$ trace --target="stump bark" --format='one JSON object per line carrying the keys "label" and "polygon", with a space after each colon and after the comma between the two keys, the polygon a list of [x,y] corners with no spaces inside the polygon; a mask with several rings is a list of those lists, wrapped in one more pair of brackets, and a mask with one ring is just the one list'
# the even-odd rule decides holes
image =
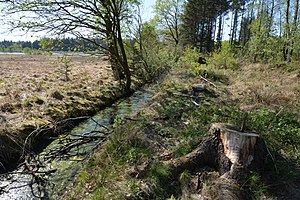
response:
{"label": "stump bark", "polygon": [[204,199],[247,199],[247,194],[246,196],[240,185],[244,183],[247,176],[250,171],[263,172],[268,156],[268,151],[265,142],[259,135],[254,133],[240,132],[238,127],[228,124],[216,123],[211,125],[209,136],[204,139],[197,148],[190,153],[180,158],[173,160],[168,163],[172,166],[173,171],[173,175],[179,175],[182,171],[187,170],[194,172],[200,171],[205,167],[213,168],[220,175],[210,182],[210,192],[206,189],[204,187],[206,183],[202,183],[202,188],[196,188],[190,189],[200,194],[200,198],[192,198],[195,199],[202,199],[206,196]]}

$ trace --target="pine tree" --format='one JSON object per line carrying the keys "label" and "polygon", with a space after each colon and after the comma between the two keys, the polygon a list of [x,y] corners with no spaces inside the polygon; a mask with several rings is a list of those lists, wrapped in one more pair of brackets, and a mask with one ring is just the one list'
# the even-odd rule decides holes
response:
{"label": "pine tree", "polygon": [[[188,0],[185,5],[183,17],[182,22],[183,20],[182,32],[184,43],[184,45],[189,46],[197,47],[201,52],[211,52],[214,48],[214,38],[216,30],[216,24],[217,18],[229,9],[229,1],[223,0]],[[223,28],[221,23],[221,28],[219,25],[219,30]],[[217,36],[220,38],[220,35]]]}

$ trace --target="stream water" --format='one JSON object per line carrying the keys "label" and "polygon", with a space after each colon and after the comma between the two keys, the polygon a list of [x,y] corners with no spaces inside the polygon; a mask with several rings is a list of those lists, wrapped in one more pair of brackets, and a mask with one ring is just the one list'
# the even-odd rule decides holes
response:
{"label": "stream water", "polygon": [[22,52],[0,52],[0,55],[24,55],[24,53]]}
{"label": "stream water", "polygon": [[[103,130],[103,132],[107,131],[105,127],[111,128],[113,122],[116,117],[119,118],[129,117],[133,115],[149,100],[153,97],[154,93],[149,90],[140,90],[129,97],[101,111],[90,119],[84,121],[67,134],[70,138],[83,136],[87,134],[94,134],[99,136]],[[46,169],[57,169],[57,171],[48,176],[49,183],[46,188],[45,195],[45,199],[59,199],[59,198],[73,182],[76,175],[82,166],[82,162],[78,161],[89,154],[91,154],[99,142],[97,140],[81,146],[75,150],[78,155],[67,159],[55,159],[51,162],[47,163]],[[41,199],[35,196],[32,192],[31,184],[32,176],[20,173],[24,169],[20,168],[10,174],[0,177],[0,191],[2,186],[8,185],[5,189],[6,192],[0,195],[0,200],[16,200]],[[55,139],[40,155],[41,157],[54,149],[59,149],[64,145],[60,139]]]}

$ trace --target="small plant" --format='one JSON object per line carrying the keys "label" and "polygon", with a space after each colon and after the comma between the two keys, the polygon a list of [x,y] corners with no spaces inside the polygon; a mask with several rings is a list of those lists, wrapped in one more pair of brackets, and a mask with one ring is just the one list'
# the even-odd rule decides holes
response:
{"label": "small plant", "polygon": [[102,188],[99,188],[95,191],[93,193],[91,197],[92,200],[104,200],[106,199],[105,196],[106,193],[105,188],[101,187]]}
{"label": "small plant", "polygon": [[180,157],[185,155],[191,151],[193,146],[192,143],[192,141],[183,141],[183,142],[179,144],[179,145],[175,150],[174,152],[175,156]]}
{"label": "small plant", "polygon": [[134,179],[131,179],[127,182],[127,186],[131,194],[136,195],[140,190],[140,182]]}
{"label": "small plant", "polygon": [[86,181],[89,177],[89,175],[86,171],[82,171],[82,172],[78,174],[77,178],[78,182],[78,184],[75,189],[78,193],[82,188],[83,187],[84,187]]}
{"label": "small plant", "polygon": [[128,152],[124,152],[125,154],[122,158],[126,160],[126,164],[127,163],[131,165],[138,165],[144,162],[150,157],[151,153],[144,144],[137,140],[132,142],[127,145],[128,146],[126,150],[124,150]]}
{"label": "small plant", "polygon": [[165,178],[169,176],[170,174],[169,167],[158,162],[154,162],[154,164],[153,162],[150,168],[150,174],[154,177],[161,178]]}
{"label": "small plant", "polygon": [[180,174],[179,181],[181,184],[187,184],[190,180],[191,178],[191,174],[186,170],[184,171]]}
{"label": "small plant", "polygon": [[173,196],[175,195],[171,195],[171,197],[166,200],[175,200],[177,199]]}
{"label": "small plant", "polygon": [[121,123],[122,122],[122,118],[121,115],[118,115],[114,117],[112,126],[113,128],[117,128]]}
{"label": "small plant", "polygon": [[248,178],[249,185],[249,189],[253,196],[253,199],[261,199],[262,195],[263,197],[266,191],[266,187],[263,184],[261,178],[257,173],[254,172],[250,174]]}
{"label": "small plant", "polygon": [[129,151],[128,153],[128,157],[127,161],[130,163],[132,163],[136,160],[138,156],[138,152],[137,148],[132,147]]}
{"label": "small plant", "polygon": [[63,64],[63,67],[62,72],[64,76],[64,80],[67,81],[71,80],[70,79],[70,75],[71,71],[70,66],[71,68],[71,60],[72,62],[70,55],[68,54],[63,54],[62,56],[58,56],[57,59],[57,63],[59,63]]}

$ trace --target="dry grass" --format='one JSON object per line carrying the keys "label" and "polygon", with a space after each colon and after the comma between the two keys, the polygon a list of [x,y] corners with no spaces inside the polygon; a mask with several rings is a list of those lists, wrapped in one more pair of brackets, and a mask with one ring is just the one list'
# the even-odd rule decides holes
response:
{"label": "dry grass", "polygon": [[251,64],[243,66],[240,70],[230,72],[229,75],[232,84],[229,87],[229,89],[235,99],[240,103],[243,110],[253,110],[265,106],[276,108],[285,105],[289,105],[300,106],[300,71],[295,71],[289,72],[285,70],[276,68],[271,69],[270,66],[263,64]]}
{"label": "dry grass", "polygon": [[[70,65],[70,81],[64,81],[63,64],[58,62],[57,56],[29,55],[0,55],[0,114],[1,118],[0,123],[1,127],[14,129],[14,127],[23,125],[26,120],[36,119],[49,120],[46,110],[50,108],[58,108],[66,100],[71,100],[75,96],[84,99],[85,95],[99,90],[99,88],[114,84],[112,80],[112,72],[108,62],[95,58],[80,56],[73,56]],[[61,99],[54,94],[59,94],[65,99]]]}

